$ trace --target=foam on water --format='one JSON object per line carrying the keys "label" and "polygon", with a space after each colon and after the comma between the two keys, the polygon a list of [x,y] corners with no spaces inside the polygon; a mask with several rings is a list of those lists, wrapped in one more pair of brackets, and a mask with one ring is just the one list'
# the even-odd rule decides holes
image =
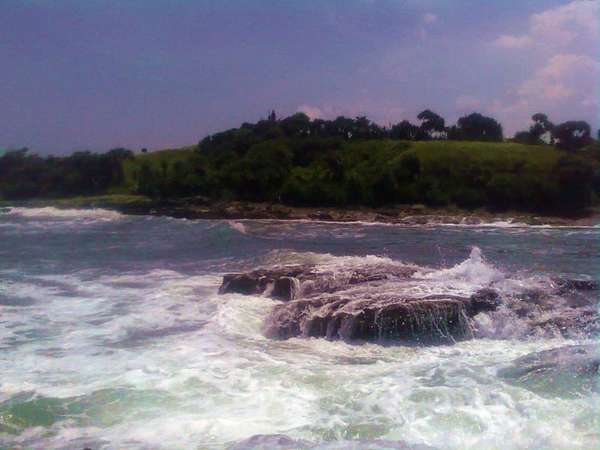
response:
{"label": "foam on water", "polygon": [[96,208],[88,209],[64,209],[52,207],[33,208],[17,207],[10,207],[5,214],[29,218],[60,219],[68,220],[71,219],[84,219],[107,220],[116,220],[121,218],[124,216],[118,212],[110,210]]}
{"label": "foam on water", "polygon": [[[520,355],[580,342],[560,339],[504,340],[482,339],[435,347],[384,346],[370,343],[359,345],[316,339],[267,340],[261,332],[263,320],[275,303],[264,297],[217,294],[223,268],[211,255],[198,254],[204,265],[172,259],[178,239],[168,240],[178,222],[153,220],[162,234],[151,235],[146,219],[138,218],[142,224],[131,233],[140,239],[121,242],[132,247],[131,256],[153,250],[157,263],[149,266],[145,259],[112,268],[110,261],[103,267],[64,271],[55,265],[38,266],[36,261],[25,261],[27,250],[20,250],[24,263],[0,270],[0,372],[0,447],[41,449],[54,448],[166,449],[179,448],[220,449],[255,434],[280,433],[322,444],[322,448],[357,448],[355,444],[341,441],[384,439],[426,444],[442,449],[515,449],[530,448],[585,449],[598,448],[598,394],[578,398],[544,397],[504,382],[495,374]],[[465,294],[490,285],[504,292],[518,292],[525,287],[547,288],[549,278],[543,274],[515,274],[489,260],[475,247],[466,260],[441,267],[432,258],[430,267],[420,267],[413,287],[415,297],[441,291]],[[254,265],[316,264],[322,269],[343,272],[366,265],[405,265],[388,256],[335,256],[348,253],[346,248],[276,250],[249,235],[238,236],[257,246],[240,249],[233,262]],[[183,254],[195,242],[230,239],[239,232],[220,222],[212,227],[190,221],[176,233],[191,233],[180,250]],[[97,247],[85,247],[91,254],[82,256],[83,246],[71,258],[99,258]],[[111,227],[119,226],[123,218],[115,217],[102,222]],[[57,219],[41,216],[29,218],[44,223]],[[302,230],[287,229],[286,234],[303,237]],[[376,249],[367,246],[361,255],[377,253]],[[490,316],[480,316],[482,330]],[[157,247],[170,256],[161,260]],[[87,234],[82,239],[105,238]],[[488,323],[490,335],[495,325]]]}
{"label": "foam on water", "polygon": [[473,247],[471,251],[468,259],[451,268],[438,270],[429,272],[421,272],[416,274],[424,279],[445,283],[456,286],[458,284],[464,287],[464,293],[472,293],[473,291],[500,281],[505,278],[504,273],[494,267],[485,260],[481,251],[478,247]]}

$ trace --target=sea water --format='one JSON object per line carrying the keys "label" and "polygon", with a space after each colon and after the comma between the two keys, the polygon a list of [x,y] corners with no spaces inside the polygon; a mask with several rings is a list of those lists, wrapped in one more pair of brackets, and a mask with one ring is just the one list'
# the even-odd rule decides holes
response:
{"label": "sea water", "polygon": [[395,441],[444,449],[597,449],[600,441],[599,394],[563,396],[555,392],[536,392],[506,382],[496,375],[516,358],[541,350],[594,341],[589,337],[578,339],[523,336],[517,323],[492,324],[487,336],[450,345],[424,347],[311,339],[269,340],[262,335],[262,323],[275,302],[265,297],[217,294],[223,273],[284,264],[310,263],[343,267],[381,259],[419,265],[422,294],[445,293],[468,295],[491,283],[505,290],[542,285],[541,281],[553,276],[596,278],[600,261],[598,228],[529,227],[504,221],[486,226],[418,226],[262,221],[200,221],[144,216],[126,216],[112,211],[10,208],[0,213],[0,448],[53,449],[222,449],[257,434],[281,434],[327,448],[365,448],[370,441],[382,448]]}

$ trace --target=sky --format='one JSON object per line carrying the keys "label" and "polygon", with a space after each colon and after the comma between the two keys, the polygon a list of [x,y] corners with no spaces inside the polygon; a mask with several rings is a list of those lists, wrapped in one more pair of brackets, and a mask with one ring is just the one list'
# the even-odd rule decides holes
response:
{"label": "sky", "polygon": [[504,125],[506,136],[529,126],[532,113],[546,112],[554,123],[579,118],[599,127],[598,91],[600,76],[599,1],[589,0],[99,0],[0,0],[0,148],[28,147],[39,154],[63,154],[85,149],[101,151],[116,147],[160,149],[194,144],[206,135],[265,117],[272,108],[281,117],[300,110],[315,118],[365,115],[382,125],[416,119],[416,114],[427,107],[437,112],[452,125],[460,116],[474,111],[493,116]]}

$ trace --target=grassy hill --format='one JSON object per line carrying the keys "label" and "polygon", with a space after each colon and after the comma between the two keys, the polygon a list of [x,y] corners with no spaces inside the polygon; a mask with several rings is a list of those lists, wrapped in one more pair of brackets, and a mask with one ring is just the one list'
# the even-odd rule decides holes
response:
{"label": "grassy hill", "polygon": [[62,158],[41,158],[23,151],[11,152],[0,158],[0,199],[11,200],[118,195],[123,199],[141,196],[157,201],[198,197],[221,202],[235,201],[280,203],[292,206],[331,207],[379,206],[422,204],[432,207],[486,208],[493,211],[508,210],[554,214],[577,212],[596,204],[600,188],[599,152],[597,142],[586,150],[566,151],[547,145],[529,145],[514,143],[447,140],[396,140],[384,135],[373,137],[353,137],[343,134],[314,135],[297,127],[285,132],[284,121],[250,124],[205,138],[198,145],[135,155],[124,149],[116,149],[104,154],[81,152]]}
{"label": "grassy hill", "polygon": [[123,162],[124,182],[111,188],[111,192],[126,193],[141,192],[152,197],[175,197],[201,195],[221,200],[270,201],[299,206],[334,206],[403,204],[422,203],[431,206],[456,205],[463,208],[513,209],[539,212],[578,209],[588,206],[594,201],[594,177],[599,172],[596,159],[561,151],[549,145],[528,145],[512,143],[450,141],[401,141],[389,139],[349,140],[294,138],[278,138],[255,143],[240,151],[235,145],[221,146],[217,149],[190,147],[138,155]]}

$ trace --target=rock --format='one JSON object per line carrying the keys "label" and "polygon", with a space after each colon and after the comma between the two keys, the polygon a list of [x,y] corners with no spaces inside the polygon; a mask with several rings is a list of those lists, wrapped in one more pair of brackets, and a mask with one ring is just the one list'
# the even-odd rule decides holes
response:
{"label": "rock", "polygon": [[300,282],[297,277],[283,276],[275,279],[273,283],[273,289],[271,295],[273,298],[287,301],[295,299],[299,293],[300,289]]}
{"label": "rock", "polygon": [[326,212],[321,211],[317,211],[317,212],[309,214],[308,213],[308,218],[313,219],[311,220],[326,221],[333,221],[334,219],[332,215]]}
{"label": "rock", "polygon": [[596,280],[582,279],[553,278],[552,280],[557,286],[557,293],[561,294],[570,291],[595,291],[600,289],[600,284]]}
{"label": "rock", "polygon": [[486,288],[478,291],[470,297],[470,306],[469,304],[470,315],[474,316],[482,312],[487,312],[496,310],[500,306],[502,302],[501,298],[499,293],[492,289]]}
{"label": "rock", "polygon": [[296,450],[312,448],[311,443],[303,440],[296,440],[284,435],[278,434],[271,435],[256,435],[235,444],[229,447],[229,450]]}
{"label": "rock", "polygon": [[368,440],[364,439],[356,440],[344,440],[328,442],[314,443],[304,440],[297,440],[281,434],[275,434],[271,435],[257,435],[230,446],[228,450],[299,450],[303,449],[320,450],[354,450],[358,449],[371,450],[435,450],[434,448],[426,445],[411,445],[401,441],[382,440],[378,439]]}
{"label": "rock", "polygon": [[359,269],[348,272],[317,270],[314,265],[301,265],[297,266],[281,267],[270,269],[261,269],[246,273],[228,274],[223,277],[223,281],[219,290],[219,294],[236,293],[247,295],[260,295],[264,294],[276,299],[285,301],[317,294],[335,292],[353,285],[390,279],[408,278],[415,272],[414,268],[407,266],[393,266],[377,267],[370,269]]}
{"label": "rock", "polygon": [[257,295],[263,293],[266,288],[266,279],[258,273],[251,273],[249,274],[229,274],[224,276],[222,285],[220,288],[219,293],[223,294],[228,293],[237,293],[247,295]]}
{"label": "rock", "polygon": [[388,340],[399,340],[426,343],[443,343],[471,337],[465,301],[447,298],[423,300],[374,295],[369,298],[354,299],[337,296],[325,296],[313,299],[298,300],[275,306],[265,323],[264,331],[267,337],[282,339],[293,337],[322,337],[330,339],[383,341]]}
{"label": "rock", "polygon": [[246,295],[260,295],[269,292],[272,297],[285,300],[290,300],[297,293],[294,289],[300,284],[296,277],[303,274],[306,279],[311,274],[310,267],[302,266],[293,266],[288,268],[268,270],[256,270],[251,272],[245,273],[228,274],[223,277],[223,281],[219,291],[220,294],[235,293]]}
{"label": "rock", "polygon": [[531,319],[529,323],[533,334],[537,331],[537,334],[544,334],[550,337],[557,337],[576,338],[585,337],[600,331],[600,318],[598,317],[597,308],[588,308],[564,309],[557,310],[549,314]]}
{"label": "rock", "polygon": [[597,378],[599,374],[600,356],[596,345],[575,345],[534,353],[517,359],[508,367],[499,370],[498,376],[510,383],[524,387],[543,396],[554,396],[575,397],[584,396],[597,389]]}
{"label": "rock", "polygon": [[[546,288],[539,287],[501,296],[497,290],[489,288],[481,289],[470,296],[460,296],[441,293],[424,296],[419,296],[421,282],[429,289],[427,278],[414,277],[416,267],[390,262],[381,262],[360,264],[355,261],[344,261],[330,268],[324,265],[308,264],[255,270],[247,273],[229,274],[224,277],[220,293],[237,293],[247,295],[265,295],[285,303],[276,304],[265,320],[263,333],[270,338],[314,337],[352,341],[399,341],[435,344],[484,336],[498,338],[523,338],[533,336],[570,337],[581,338],[600,332],[600,324],[594,299],[587,292],[595,288],[594,282],[587,280],[556,280]],[[557,293],[556,285],[568,292],[562,295]]]}

